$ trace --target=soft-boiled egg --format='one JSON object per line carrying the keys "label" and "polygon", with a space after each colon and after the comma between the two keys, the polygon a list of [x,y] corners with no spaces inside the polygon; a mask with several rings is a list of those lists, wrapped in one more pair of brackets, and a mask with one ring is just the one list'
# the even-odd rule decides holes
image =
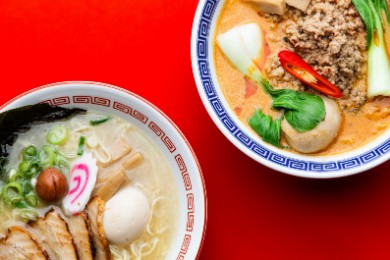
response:
{"label": "soft-boiled egg", "polygon": [[146,227],[148,223],[150,214],[150,206],[147,196],[140,190],[133,186],[127,186],[116,193],[112,198],[108,200],[105,206],[105,211],[103,219],[103,224],[106,237],[111,244],[122,245],[128,244],[138,237]]}

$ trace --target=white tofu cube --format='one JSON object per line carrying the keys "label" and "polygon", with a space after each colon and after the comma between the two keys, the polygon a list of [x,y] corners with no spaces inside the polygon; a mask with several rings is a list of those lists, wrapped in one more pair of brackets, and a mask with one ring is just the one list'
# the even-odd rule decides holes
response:
{"label": "white tofu cube", "polygon": [[286,9],[286,7],[285,0],[245,0],[245,1],[254,3],[255,4],[264,12],[266,13],[270,13],[282,15],[285,13]]}
{"label": "white tofu cube", "polygon": [[303,11],[304,12],[306,11],[311,1],[312,0],[286,0],[286,3],[291,6]]}

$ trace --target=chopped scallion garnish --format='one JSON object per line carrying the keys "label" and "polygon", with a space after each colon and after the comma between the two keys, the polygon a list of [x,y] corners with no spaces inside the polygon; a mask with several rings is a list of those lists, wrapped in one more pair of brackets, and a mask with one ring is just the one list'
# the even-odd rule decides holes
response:
{"label": "chopped scallion garnish", "polygon": [[25,200],[29,206],[34,207],[38,206],[38,202],[39,204],[38,197],[33,193],[31,192],[25,196]]}
{"label": "chopped scallion garnish", "polygon": [[52,167],[55,163],[55,161],[57,154],[56,148],[50,145],[44,145],[39,153],[39,158],[40,164],[41,164],[43,169],[50,167]]}
{"label": "chopped scallion garnish", "polygon": [[34,220],[38,219],[39,215],[36,211],[32,209],[27,208],[25,209],[21,209],[16,212],[17,214],[18,215],[23,218],[29,220]]}
{"label": "chopped scallion garnish", "polygon": [[67,141],[69,136],[68,130],[65,126],[61,126],[62,125],[58,126],[52,127],[47,136],[47,140],[50,144],[57,145],[62,145]]}
{"label": "chopped scallion garnish", "polygon": [[79,144],[77,153],[79,156],[83,155],[84,151],[85,137],[83,136],[81,136],[79,140]]}
{"label": "chopped scallion garnish", "polygon": [[111,119],[110,117],[107,117],[103,118],[90,120],[89,124],[92,126],[100,125],[101,124],[106,122]]}
{"label": "chopped scallion garnish", "polygon": [[23,194],[23,190],[21,184],[20,184],[16,182],[11,182],[4,186],[3,190],[2,191],[2,197],[5,202],[11,205],[22,198]]}

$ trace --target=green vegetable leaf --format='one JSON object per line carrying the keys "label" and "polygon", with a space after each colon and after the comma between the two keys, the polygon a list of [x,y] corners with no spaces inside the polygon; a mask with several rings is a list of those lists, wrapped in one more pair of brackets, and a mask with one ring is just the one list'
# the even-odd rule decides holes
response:
{"label": "green vegetable leaf", "polygon": [[364,22],[367,32],[367,36],[368,44],[370,45],[372,38],[373,40],[375,29],[375,18],[369,5],[367,1],[368,0],[352,0],[352,1]]}
{"label": "green vegetable leaf", "polygon": [[89,124],[92,126],[96,126],[106,122],[112,118],[108,117],[105,117],[103,118],[102,118],[90,120]]}
{"label": "green vegetable leaf", "polygon": [[387,0],[352,0],[352,1],[363,20],[367,29],[368,47],[368,89],[367,93],[369,98],[377,96],[390,96],[390,61],[387,55],[388,47],[386,42],[386,38],[388,34],[384,29],[390,25],[390,12]]}
{"label": "green vegetable leaf", "polygon": [[[250,33],[245,36],[246,41],[242,41],[241,27],[236,27],[225,33],[218,36],[218,43],[226,57],[231,61],[233,65],[249,79],[253,81],[258,85],[262,87],[264,91],[271,95],[274,101],[273,107],[285,110],[287,121],[298,131],[303,132],[311,130],[317,126],[325,117],[325,107],[323,101],[320,97],[291,90],[275,90],[256,65],[252,55],[247,51],[250,49],[259,52],[261,51],[261,45],[253,45],[247,43],[257,42],[256,37],[261,30],[256,24],[252,29],[258,33]],[[280,127],[281,119],[274,121],[271,117],[264,115],[259,109],[249,120],[249,124],[265,141],[280,147]]]}
{"label": "green vegetable leaf", "polygon": [[[390,22],[389,17],[390,19],[390,14],[387,2],[387,0],[372,0],[374,4],[374,6],[379,16],[381,16],[382,12],[382,11],[384,12],[387,19],[390,24]],[[382,16],[381,18],[383,24],[385,22],[383,18],[382,20]]]}
{"label": "green vegetable leaf", "polygon": [[253,117],[249,118],[248,122],[251,127],[257,134],[261,136],[264,141],[269,143],[275,146],[280,147],[281,129],[280,124],[281,126],[281,118],[274,120],[271,116],[267,115],[266,115],[259,109],[251,116]]}
{"label": "green vegetable leaf", "polygon": [[14,210],[15,213],[21,217],[27,220],[32,220],[34,221],[38,219],[39,217],[39,215],[35,210],[28,208],[24,209],[18,209]]}
{"label": "green vegetable leaf", "polygon": [[273,108],[285,110],[285,117],[292,127],[299,132],[304,132],[309,131],[315,128],[325,117],[326,112],[324,102],[321,97],[303,92],[300,92],[289,89],[274,90],[272,86],[267,80],[263,78],[261,84],[266,92],[272,97],[273,101]]}
{"label": "green vegetable leaf", "polygon": [[77,155],[82,156],[84,152],[85,137],[83,136],[81,136],[79,140],[79,144],[78,148]]}
{"label": "green vegetable leaf", "polygon": [[50,144],[57,145],[61,145],[65,144],[69,137],[69,133],[67,127],[66,127],[62,125],[59,125],[52,128],[51,128],[47,136],[47,140]]}
{"label": "green vegetable leaf", "polygon": [[273,108],[281,108],[285,109],[285,117],[292,127],[299,132],[304,132],[309,131],[315,128],[325,117],[325,107],[323,99],[321,97],[303,92],[298,92],[291,90],[283,89],[285,90],[278,91],[278,96],[274,97],[273,104]]}

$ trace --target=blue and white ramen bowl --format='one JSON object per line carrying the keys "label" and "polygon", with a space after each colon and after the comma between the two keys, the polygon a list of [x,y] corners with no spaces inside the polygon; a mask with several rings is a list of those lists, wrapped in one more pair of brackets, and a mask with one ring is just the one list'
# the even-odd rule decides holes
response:
{"label": "blue and white ramen bowl", "polygon": [[192,29],[191,52],[193,72],[200,96],[210,116],[222,133],[239,149],[251,158],[264,165],[277,171],[296,176],[310,178],[316,178],[320,179],[341,177],[356,174],[370,169],[388,160],[390,156],[390,130],[388,130],[382,135],[365,145],[352,151],[335,155],[319,156],[302,155],[279,149],[266,143],[243,124],[238,118],[230,107],[225,99],[218,81],[215,68],[214,57],[214,39],[217,23],[226,0],[200,0],[196,13]]}

